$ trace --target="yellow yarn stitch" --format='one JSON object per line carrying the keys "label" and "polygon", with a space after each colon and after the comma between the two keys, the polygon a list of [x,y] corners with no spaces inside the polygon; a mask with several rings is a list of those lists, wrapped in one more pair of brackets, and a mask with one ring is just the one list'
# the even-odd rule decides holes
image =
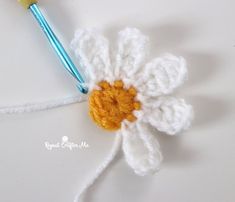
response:
{"label": "yellow yarn stitch", "polygon": [[140,110],[141,106],[141,103],[135,100],[135,98],[137,93],[135,88],[131,86],[128,90],[124,88],[124,83],[120,80],[116,80],[113,85],[112,85],[106,81],[103,81],[98,84],[101,90],[93,90],[90,95],[89,100],[89,113],[95,123],[105,129],[113,131],[118,130],[121,126],[121,122],[125,119],[131,122],[135,122],[136,118],[133,114],[133,110]]}

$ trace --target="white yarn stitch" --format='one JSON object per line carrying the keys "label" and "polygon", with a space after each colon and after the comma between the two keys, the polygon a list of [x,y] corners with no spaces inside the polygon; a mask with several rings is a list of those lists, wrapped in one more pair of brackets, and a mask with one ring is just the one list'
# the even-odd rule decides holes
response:
{"label": "white yarn stitch", "polygon": [[193,111],[192,106],[186,104],[184,100],[182,99],[175,99],[177,98],[166,96],[168,97],[161,97],[157,99],[157,100],[150,104],[151,108],[150,106],[147,113],[146,111],[145,119],[146,120],[144,121],[149,123],[160,131],[166,133],[170,135],[174,135],[178,133],[183,130],[185,130],[189,127],[191,122],[193,118]]}
{"label": "white yarn stitch", "polygon": [[156,138],[153,137],[151,133],[147,130],[146,126],[142,123],[134,123],[136,124],[124,123],[124,124],[128,126],[122,126],[121,132],[123,136],[123,149],[127,163],[133,168],[136,174],[143,176],[147,174],[152,174],[159,170],[162,159],[162,156],[160,150],[160,146]]}
{"label": "white yarn stitch", "polygon": [[179,87],[183,83],[187,76],[187,72],[186,63],[184,59],[185,58],[180,57],[172,56],[174,55],[167,54],[160,58],[157,58],[150,62],[151,63],[146,64],[143,70],[143,73],[141,73],[139,81],[137,86],[139,91],[143,94],[147,96],[158,96],[162,94],[168,94],[172,92],[175,88]]}
{"label": "white yarn stitch", "polygon": [[74,38],[71,43],[71,47],[74,51],[76,56],[83,61],[87,75],[89,80],[88,81],[90,85],[90,88],[93,88],[95,85],[97,83],[105,78],[109,81],[113,78],[112,74],[110,62],[109,48],[109,44],[108,40],[99,33],[98,30],[94,29],[86,29],[84,30],[77,30],[75,34]]}
{"label": "white yarn stitch", "polygon": [[143,35],[138,29],[134,28],[126,28],[118,33],[118,38],[116,48],[113,52],[113,58],[114,74],[117,79],[121,79],[125,78],[129,79],[133,79],[133,78],[140,68],[144,63],[148,55],[149,39],[149,38]]}

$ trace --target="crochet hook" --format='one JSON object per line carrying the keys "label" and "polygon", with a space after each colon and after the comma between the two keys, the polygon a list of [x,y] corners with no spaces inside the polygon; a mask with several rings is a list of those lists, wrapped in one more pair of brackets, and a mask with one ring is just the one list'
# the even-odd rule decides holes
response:
{"label": "crochet hook", "polygon": [[82,76],[69,56],[60,42],[52,30],[42,13],[37,5],[38,0],[18,0],[19,3],[26,9],[30,10],[33,15],[41,27],[47,38],[62,62],[67,71],[77,80],[78,84],[78,88],[82,93],[86,94],[88,91],[87,87],[85,86],[85,82]]}

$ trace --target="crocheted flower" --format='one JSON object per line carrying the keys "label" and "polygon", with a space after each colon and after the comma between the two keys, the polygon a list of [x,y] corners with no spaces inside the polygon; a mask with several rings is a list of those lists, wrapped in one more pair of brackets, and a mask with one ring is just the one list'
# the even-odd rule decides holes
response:
{"label": "crocheted flower", "polygon": [[119,32],[116,45],[111,48],[107,39],[94,29],[78,30],[72,43],[72,48],[78,57],[83,61],[84,65],[90,92],[89,97],[89,109],[92,119],[100,126],[105,129],[114,131],[123,137],[122,147],[127,162],[134,170],[138,175],[144,175],[156,172],[159,168],[162,158],[160,147],[157,140],[148,128],[149,125],[166,134],[173,135],[189,127],[193,114],[192,107],[183,100],[168,96],[172,91],[183,83],[187,74],[187,70],[185,60],[181,57],[177,57],[169,54],[162,57],[156,58],[149,62],[147,61],[149,41],[140,31],[134,28],[127,28]]}

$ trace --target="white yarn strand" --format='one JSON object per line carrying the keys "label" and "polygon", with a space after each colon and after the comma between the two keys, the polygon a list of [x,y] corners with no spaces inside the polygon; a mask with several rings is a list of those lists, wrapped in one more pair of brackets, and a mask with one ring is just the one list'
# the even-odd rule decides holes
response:
{"label": "white yarn strand", "polygon": [[78,202],[82,199],[81,198],[87,191],[98,179],[108,167],[112,162],[115,158],[120,149],[122,140],[122,135],[119,133],[117,133],[115,138],[113,146],[111,151],[104,161],[96,170],[93,176],[88,180],[86,184],[85,183],[79,192],[76,196],[74,200],[74,202]]}
{"label": "white yarn strand", "polygon": [[86,100],[84,96],[78,95],[80,96],[75,96],[66,98],[49,101],[44,102],[32,103],[27,103],[20,105],[11,106],[1,107],[0,110],[0,114],[16,114],[29,113],[33,112],[49,110],[55,108],[61,107],[63,106],[82,102]]}

